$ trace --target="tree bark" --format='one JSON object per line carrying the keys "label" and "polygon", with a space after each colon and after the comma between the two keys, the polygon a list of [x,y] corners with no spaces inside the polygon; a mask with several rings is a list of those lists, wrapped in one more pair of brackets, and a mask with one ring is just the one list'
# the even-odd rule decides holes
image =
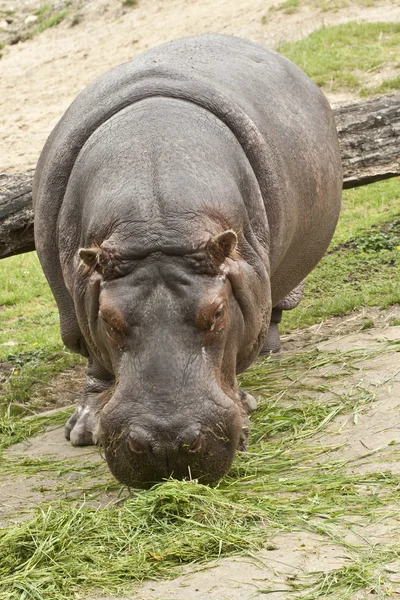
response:
{"label": "tree bark", "polygon": [[10,174],[0,174],[0,258],[4,258],[12,255],[31,251],[35,249],[33,234],[32,184],[33,174],[33,170],[24,173]]}
{"label": "tree bark", "polygon": [[[334,113],[337,127],[344,174],[343,187],[346,189],[363,185],[391,177],[400,176],[400,94],[392,94],[364,101],[360,101],[334,108]],[[34,250],[32,199],[31,194],[33,170],[26,173],[8,174],[0,174],[0,258]]]}
{"label": "tree bark", "polygon": [[344,172],[344,189],[360,186],[380,180],[400,175],[400,94],[392,94],[368,100],[345,105],[334,109]]}

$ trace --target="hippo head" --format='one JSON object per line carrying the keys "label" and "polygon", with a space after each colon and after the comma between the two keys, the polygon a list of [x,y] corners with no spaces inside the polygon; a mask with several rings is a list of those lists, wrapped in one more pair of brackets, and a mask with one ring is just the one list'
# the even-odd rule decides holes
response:
{"label": "hippo head", "polygon": [[88,320],[92,339],[99,359],[115,376],[115,386],[105,402],[100,415],[101,437],[105,455],[111,471],[119,481],[128,485],[145,487],[170,476],[178,478],[196,478],[205,484],[217,480],[230,468],[236,449],[245,449],[248,435],[248,413],[253,407],[254,399],[237,388],[236,373],[249,365],[258,354],[268,321],[268,295],[265,279],[242,257],[237,235],[231,228],[208,236],[196,249],[181,255],[165,251],[158,251],[127,259],[110,243],[79,250],[84,276],[89,279],[91,315]]}

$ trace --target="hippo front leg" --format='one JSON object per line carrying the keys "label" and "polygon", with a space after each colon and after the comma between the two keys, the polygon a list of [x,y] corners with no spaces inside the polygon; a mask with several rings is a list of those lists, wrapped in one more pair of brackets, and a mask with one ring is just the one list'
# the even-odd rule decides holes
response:
{"label": "hippo front leg", "polygon": [[99,412],[104,402],[104,393],[114,384],[114,376],[94,359],[89,359],[89,363],[83,396],[79,402],[74,414],[70,417],[65,426],[65,438],[70,441],[73,446],[81,446],[96,445],[99,441]]}

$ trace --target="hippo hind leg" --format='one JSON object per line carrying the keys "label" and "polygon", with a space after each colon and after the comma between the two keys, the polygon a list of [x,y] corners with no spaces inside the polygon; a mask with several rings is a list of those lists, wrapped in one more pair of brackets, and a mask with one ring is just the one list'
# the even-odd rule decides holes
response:
{"label": "hippo hind leg", "polygon": [[100,434],[99,429],[99,413],[102,407],[108,399],[109,395],[107,392],[111,391],[114,381],[114,376],[110,373],[94,359],[89,359],[88,371],[83,395],[75,411],[65,425],[65,438],[70,441],[73,446],[82,446],[95,445],[99,443]]}
{"label": "hippo hind leg", "polygon": [[272,308],[271,320],[269,326],[267,337],[263,345],[261,350],[260,355],[263,355],[273,353],[278,353],[281,348],[280,341],[280,337],[278,325],[280,323],[282,315],[282,310],[277,308]]}
{"label": "hippo hind leg", "polygon": [[283,310],[291,310],[297,307],[303,297],[304,289],[304,282],[302,282],[279,302],[272,310],[271,319],[266,340],[261,350],[260,355],[264,355],[274,353],[278,353],[281,349],[279,329],[278,326],[281,320]]}

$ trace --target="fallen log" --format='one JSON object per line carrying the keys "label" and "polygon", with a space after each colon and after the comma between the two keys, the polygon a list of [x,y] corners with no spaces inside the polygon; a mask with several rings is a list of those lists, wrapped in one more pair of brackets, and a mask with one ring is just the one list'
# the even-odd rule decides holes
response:
{"label": "fallen log", "polygon": [[400,94],[392,94],[368,100],[345,105],[334,109],[344,172],[344,189],[360,186],[380,180],[400,175]]}
{"label": "fallen log", "polygon": [[35,249],[33,234],[32,184],[33,174],[33,169],[25,173],[7,174],[0,174],[0,259],[13,255],[31,251]]}
{"label": "fallen log", "polygon": [[[360,101],[334,108],[344,171],[343,187],[346,189],[363,185],[391,177],[400,176],[400,94],[392,94],[364,101]],[[34,250],[32,201],[31,194],[33,170],[26,173],[8,174],[0,174],[0,258]]]}

